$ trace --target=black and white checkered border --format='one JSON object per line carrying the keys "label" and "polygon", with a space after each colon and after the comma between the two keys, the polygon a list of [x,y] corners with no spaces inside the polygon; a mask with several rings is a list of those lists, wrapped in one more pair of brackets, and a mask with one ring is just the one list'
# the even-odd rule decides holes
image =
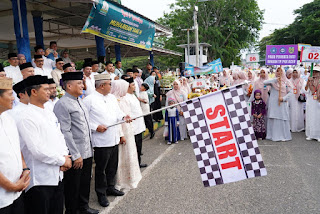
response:
{"label": "black and white checkered border", "polygon": [[225,101],[235,133],[239,146],[244,165],[248,178],[260,176],[266,176],[267,172],[263,162],[262,158],[254,132],[253,128],[251,125],[250,117],[248,113],[247,104],[245,100],[244,93],[242,86],[236,86],[238,87],[231,88],[227,90],[223,93]]}
{"label": "black and white checkered border", "polygon": [[191,141],[193,145],[194,151],[198,165],[201,175],[202,180],[205,187],[218,185],[219,184],[223,184],[223,181],[213,146],[213,143],[210,137],[210,134],[207,127],[201,104],[199,99],[194,99],[196,100],[191,100],[181,106],[183,111]]}

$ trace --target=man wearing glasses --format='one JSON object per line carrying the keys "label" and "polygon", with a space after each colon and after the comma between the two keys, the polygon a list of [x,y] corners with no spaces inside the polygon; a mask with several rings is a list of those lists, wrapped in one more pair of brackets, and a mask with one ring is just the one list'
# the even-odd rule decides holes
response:
{"label": "man wearing glasses", "polygon": [[4,70],[8,78],[12,78],[13,80],[13,84],[15,84],[23,80],[23,79],[19,66],[19,61],[16,53],[9,53],[8,56],[8,61],[10,64],[10,66],[5,67]]}
{"label": "man wearing glasses", "polygon": [[62,77],[62,73],[64,73],[63,68],[64,64],[65,64],[62,58],[59,58],[55,60],[56,62],[56,67],[51,73],[53,79],[56,84],[56,86],[60,86],[60,81]]}
{"label": "man wearing glasses", "polygon": [[35,74],[36,75],[47,76],[48,78],[52,78],[51,73],[52,70],[50,70],[50,71],[44,68],[44,60],[41,55],[34,55],[34,61],[36,65],[35,70],[34,68]]}
{"label": "man wearing glasses", "polygon": [[[34,47],[35,53],[35,55],[41,55],[44,61],[43,62],[43,69],[49,72],[51,77],[51,72],[55,66],[55,61],[52,60],[47,58],[45,55],[45,53],[44,48],[40,45],[36,45],[38,46]],[[32,63],[33,67],[36,67],[35,59],[32,59]]]}

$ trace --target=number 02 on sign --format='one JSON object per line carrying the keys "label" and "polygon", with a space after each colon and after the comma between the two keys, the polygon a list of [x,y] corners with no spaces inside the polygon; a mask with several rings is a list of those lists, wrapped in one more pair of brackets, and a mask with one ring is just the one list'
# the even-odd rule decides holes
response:
{"label": "number 02 on sign", "polygon": [[320,63],[320,47],[314,46],[310,46],[312,47],[303,47],[301,52],[300,61],[303,62]]}

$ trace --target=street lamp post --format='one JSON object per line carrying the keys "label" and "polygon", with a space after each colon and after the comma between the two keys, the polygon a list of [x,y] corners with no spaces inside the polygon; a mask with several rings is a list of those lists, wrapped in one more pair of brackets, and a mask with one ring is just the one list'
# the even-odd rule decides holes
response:
{"label": "street lamp post", "polygon": [[199,32],[197,18],[198,8],[196,5],[194,8],[194,17],[193,15],[194,21],[195,37],[195,44],[196,60],[196,67],[199,67]]}
{"label": "street lamp post", "polygon": [[199,67],[199,32],[197,18],[198,11],[198,7],[195,5],[199,2],[204,2],[211,1],[213,0],[196,0],[194,7],[194,12],[193,16],[194,22],[195,38],[195,43],[196,59],[196,66]]}

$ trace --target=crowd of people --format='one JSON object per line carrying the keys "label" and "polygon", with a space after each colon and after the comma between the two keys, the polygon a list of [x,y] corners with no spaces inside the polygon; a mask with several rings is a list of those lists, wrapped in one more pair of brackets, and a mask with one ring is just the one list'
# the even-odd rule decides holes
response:
{"label": "crowd of people", "polygon": [[[161,111],[151,115],[150,111],[161,108],[162,96],[160,92],[160,83],[161,75],[159,69],[148,63],[145,73],[136,66],[123,72],[121,61],[117,61],[115,65],[111,62],[102,63],[91,59],[85,59],[81,70],[77,71],[73,62],[67,56],[65,51],[63,59],[56,51],[56,42],[51,42],[49,49],[45,50],[40,46],[35,46],[35,55],[31,62],[27,62],[23,54],[9,53],[8,58],[9,66],[5,67],[0,66],[0,131],[1,145],[4,149],[0,151],[0,213],[65,213],[96,213],[100,212],[89,207],[89,200],[93,161],[95,162],[94,175],[95,183],[94,187],[99,203],[102,207],[107,207],[109,203],[107,196],[123,196],[126,191],[137,187],[142,177],[140,169],[148,166],[142,160],[142,146],[143,134],[148,127],[150,139],[154,138],[153,121],[158,122],[164,118]],[[63,91],[62,96],[57,97],[57,88]]]}
{"label": "crowd of people", "polygon": [[219,80],[221,87],[226,86],[231,86],[243,83],[247,80],[249,83],[243,85],[246,101],[251,105],[252,123],[257,139],[268,139],[274,141],[287,141],[292,139],[291,132],[298,132],[305,131],[307,140],[318,140],[320,143],[320,130],[317,125],[317,122],[320,118],[319,110],[320,110],[319,86],[320,70],[320,66],[313,67],[313,76],[310,78],[310,68],[306,69],[301,65],[286,70],[281,67],[277,67],[273,73],[272,69],[263,67],[255,71],[251,70],[245,71],[239,70],[224,70]]}
{"label": "crowd of people", "polygon": [[[89,58],[85,59],[81,70],[77,71],[74,63],[69,59],[67,51],[63,51],[61,58],[57,52],[57,42],[50,42],[50,47],[46,50],[41,46],[36,46],[34,56],[31,62],[27,62],[23,54],[8,53],[8,61],[10,65],[4,68],[0,67],[0,143],[2,147],[0,151],[0,213],[44,213],[92,213],[100,212],[89,207],[89,200],[93,161],[95,162],[94,175],[95,183],[94,187],[99,203],[103,208],[109,206],[108,195],[123,196],[126,190],[136,188],[142,177],[140,169],[148,166],[141,161],[143,134],[148,128],[151,140],[155,135],[153,121],[165,120],[164,136],[167,144],[177,143],[188,138],[186,123],[179,103],[186,101],[193,88],[192,84],[193,78],[182,77],[173,81],[171,90],[166,93],[165,105],[169,107],[162,113],[162,96],[159,89],[162,76],[158,68],[148,63],[144,72],[136,66],[123,70],[121,61],[107,62],[100,58],[96,61]],[[307,140],[315,139],[320,141],[320,131],[316,123],[320,118],[319,90],[320,66],[313,68],[313,76],[309,77],[304,68],[290,68],[286,72],[280,66],[274,73],[263,67],[258,71],[236,69],[232,70],[226,69],[219,75],[205,75],[197,78],[206,78],[206,88],[223,88],[249,82],[243,85],[246,101],[251,104],[252,122],[257,139],[269,139],[273,141],[284,141],[291,140],[291,132],[306,131]],[[64,91],[59,98],[57,91]],[[155,110],[160,110],[152,114],[149,113]]]}

